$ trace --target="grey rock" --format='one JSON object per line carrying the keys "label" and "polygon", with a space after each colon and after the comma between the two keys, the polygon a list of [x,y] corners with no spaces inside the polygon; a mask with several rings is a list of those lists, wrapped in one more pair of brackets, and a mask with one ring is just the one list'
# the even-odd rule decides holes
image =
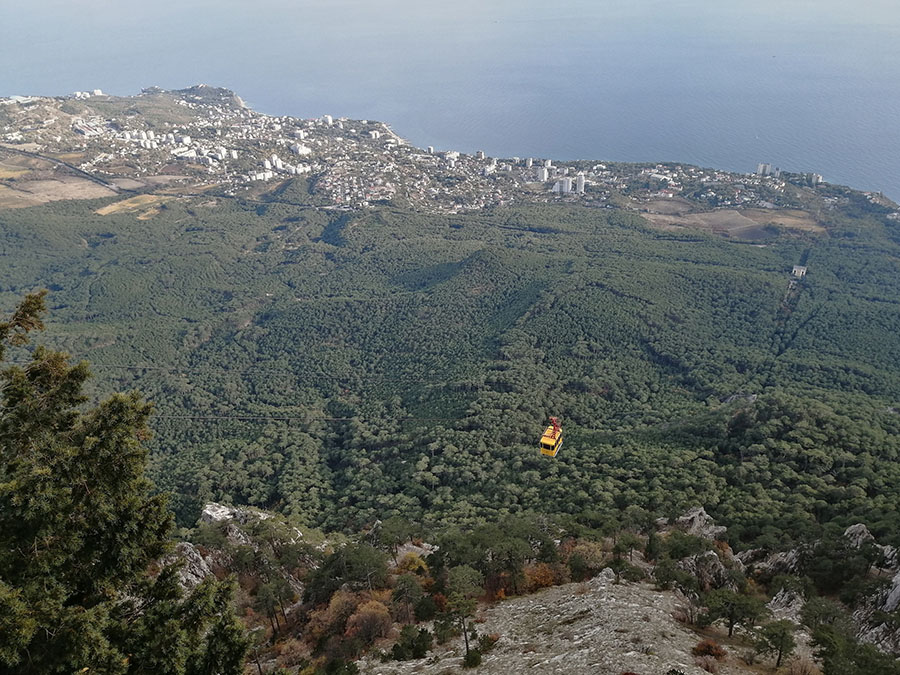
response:
{"label": "grey rock", "polygon": [[779,552],[769,555],[763,560],[747,565],[748,571],[755,576],[771,578],[779,574],[796,574],[799,570],[801,559],[801,554],[799,550],[793,549],[792,550]]}
{"label": "grey rock", "polygon": [[597,576],[598,581],[602,583],[612,583],[615,579],[615,573],[613,569],[609,567],[604,567],[601,571]]}
{"label": "grey rock", "polygon": [[868,529],[867,526],[861,523],[857,523],[846,528],[846,529],[843,535],[850,543],[854,548],[860,548],[864,543],[876,541],[875,539]]}
{"label": "grey rock", "polygon": [[181,567],[178,571],[179,583],[182,588],[188,591],[192,590],[206,578],[214,574],[207,561],[193,544],[186,542],[179,542],[176,546],[175,552],[165,557],[161,562],[163,566],[181,563]]}
{"label": "grey rock", "polygon": [[[698,636],[671,617],[680,602],[675,593],[655,591],[649,584],[609,583],[599,575],[587,583],[558,586],[531,595],[511,598],[479,609],[477,629],[480,634],[499,634],[497,645],[486,654],[477,672],[493,675],[521,675],[526,672],[547,675],[620,675],[624,672],[662,675],[673,667],[689,675],[707,675],[695,663],[690,649],[698,643]],[[358,663],[362,675],[444,675],[467,672],[461,668],[464,649],[462,638],[457,638],[445,646],[438,646],[424,659],[401,662],[382,663],[373,655]],[[740,671],[724,663],[719,675],[737,675]]]}
{"label": "grey rock", "polygon": [[270,519],[272,515],[258,510],[242,507],[235,507],[214,503],[207,503],[202,510],[200,520],[206,523],[210,523],[226,521],[235,521],[242,524],[249,522]]}
{"label": "grey rock", "polygon": [[888,545],[881,545],[876,542],[875,538],[864,524],[858,523],[848,527],[845,531],[843,536],[848,539],[851,545],[855,548],[859,548],[866,544],[872,544],[876,549],[880,551],[882,558],[882,569],[892,570],[898,568],[898,551],[895,547]]}
{"label": "grey rock", "polygon": [[891,587],[888,591],[887,596],[881,608],[883,612],[893,612],[900,607],[900,571],[893,578]]}
{"label": "grey rock", "polygon": [[805,599],[802,594],[796,591],[782,588],[770,601],[766,606],[772,613],[776,620],[787,619],[800,624],[800,613],[805,603]]}
{"label": "grey rock", "polygon": [[714,540],[722,537],[725,533],[727,528],[723,526],[717,526],[711,516],[709,516],[703,507],[694,507],[676,520],[674,525],[688,534]]}
{"label": "grey rock", "polygon": [[697,579],[703,591],[708,591],[712,589],[725,588],[737,589],[728,568],[714,551],[706,551],[684,559],[676,563],[679,568],[689,573]]}

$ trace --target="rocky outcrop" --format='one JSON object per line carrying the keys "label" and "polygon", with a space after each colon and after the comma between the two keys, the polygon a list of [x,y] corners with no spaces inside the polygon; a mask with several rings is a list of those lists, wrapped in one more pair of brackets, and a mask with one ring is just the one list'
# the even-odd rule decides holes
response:
{"label": "rocky outcrop", "polygon": [[176,546],[174,553],[167,556],[160,562],[164,566],[175,564],[180,565],[178,572],[180,586],[187,591],[192,590],[206,578],[214,575],[210,565],[197,548],[189,542],[179,542]]}
{"label": "rocky outcrop", "polygon": [[772,614],[773,618],[778,620],[787,619],[797,624],[801,624],[800,615],[801,611],[805,603],[805,599],[802,594],[797,591],[783,588],[767,603],[767,608]]}
{"label": "rocky outcrop", "polygon": [[884,602],[882,605],[881,610],[885,612],[893,612],[900,608],[900,571],[893,577],[892,584],[888,591]]}
{"label": "rocky outcrop", "polygon": [[864,524],[858,523],[848,527],[845,531],[843,536],[847,539],[854,548],[860,548],[868,543],[873,546],[881,553],[881,560],[877,562],[878,566],[883,569],[896,570],[900,561],[898,558],[898,551],[895,547],[888,545],[881,545],[876,542],[875,538]]}
{"label": "rocky outcrop", "polygon": [[701,590],[705,592],[713,589],[724,588],[730,588],[736,591],[736,585],[730,570],[715,551],[707,551],[685,558],[677,563],[678,567],[692,575],[698,580]]}
{"label": "rocky outcrop", "polygon": [[712,517],[707,513],[703,507],[694,507],[680,517],[675,520],[675,526],[688,534],[712,540],[721,539],[724,535],[727,528],[723,526],[716,525]]}
{"label": "rocky outcrop", "polygon": [[213,523],[227,521],[234,521],[241,524],[245,524],[256,521],[271,519],[272,515],[258,510],[242,507],[234,507],[211,502],[205,505],[201,513],[200,520],[206,523]]}
{"label": "rocky outcrop", "polygon": [[758,579],[768,580],[780,574],[797,574],[800,568],[801,560],[801,551],[794,549],[766,555],[764,551],[758,549],[739,553],[737,558],[744,563],[748,575]]}
{"label": "rocky outcrop", "polygon": [[[552,587],[531,595],[512,598],[480,609],[475,626],[480,634],[497,633],[499,640],[475,672],[496,675],[520,675],[527,673],[546,675],[621,675],[625,672],[662,675],[672,669],[691,675],[708,675],[695,664],[691,649],[700,640],[696,634],[672,618],[681,602],[674,592],[658,592],[649,584],[615,583],[601,574],[588,582]],[[358,663],[364,675],[441,675],[469,672],[461,668],[464,649],[462,638],[457,638],[446,645],[436,647],[426,658],[402,662],[382,663],[373,655]],[[737,675],[745,671],[726,662],[721,665],[719,675]]]}

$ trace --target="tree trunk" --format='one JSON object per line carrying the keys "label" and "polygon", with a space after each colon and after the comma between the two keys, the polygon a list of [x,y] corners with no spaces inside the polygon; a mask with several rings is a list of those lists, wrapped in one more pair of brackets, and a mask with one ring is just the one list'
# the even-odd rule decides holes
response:
{"label": "tree trunk", "polygon": [[462,629],[464,637],[466,652],[467,657],[469,653],[469,644],[467,631],[466,622],[464,617],[461,618]]}
{"label": "tree trunk", "polygon": [[783,649],[779,647],[776,663],[776,669],[780,667],[782,661],[783,655]]}

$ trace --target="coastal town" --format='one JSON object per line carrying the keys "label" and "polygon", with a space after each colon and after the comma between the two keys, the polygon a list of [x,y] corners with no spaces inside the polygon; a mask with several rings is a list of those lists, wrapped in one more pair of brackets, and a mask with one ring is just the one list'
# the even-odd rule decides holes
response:
{"label": "coastal town", "polygon": [[314,204],[327,208],[357,209],[391,202],[431,212],[453,213],[513,204],[569,202],[594,207],[623,207],[666,214],[679,214],[676,204],[691,204],[710,209],[763,209],[802,208],[801,192],[826,185],[819,174],[788,174],[763,163],[752,173],[742,174],[671,163],[644,164],[557,160],[531,157],[494,158],[481,151],[466,153],[451,149],[417,148],[402,138],[384,122],[323,116],[311,119],[266,115],[250,109],[232,91],[201,85],[173,92],[151,87],[132,97],[108,96],[98,89],[59,97],[11,97],[0,100],[0,168],[0,199],[28,190],[14,157],[51,162],[46,169],[56,173],[69,171],[110,191],[137,193],[162,189],[190,192],[218,190],[222,195],[256,197],[293,180]]}

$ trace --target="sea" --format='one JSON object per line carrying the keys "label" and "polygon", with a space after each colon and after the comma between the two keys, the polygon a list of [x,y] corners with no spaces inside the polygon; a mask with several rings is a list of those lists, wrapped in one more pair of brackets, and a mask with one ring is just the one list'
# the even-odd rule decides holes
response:
{"label": "sea", "polygon": [[789,171],[822,173],[826,181],[883,193],[900,201],[900,2],[889,0],[407,0],[77,0],[0,0],[0,95],[57,95],[98,88],[110,94],[132,95],[149,86],[181,88],[200,83],[230,88],[257,110],[274,115],[345,117],[382,120],[416,145],[496,156],[621,161],[674,161],[749,173],[762,161]]}

